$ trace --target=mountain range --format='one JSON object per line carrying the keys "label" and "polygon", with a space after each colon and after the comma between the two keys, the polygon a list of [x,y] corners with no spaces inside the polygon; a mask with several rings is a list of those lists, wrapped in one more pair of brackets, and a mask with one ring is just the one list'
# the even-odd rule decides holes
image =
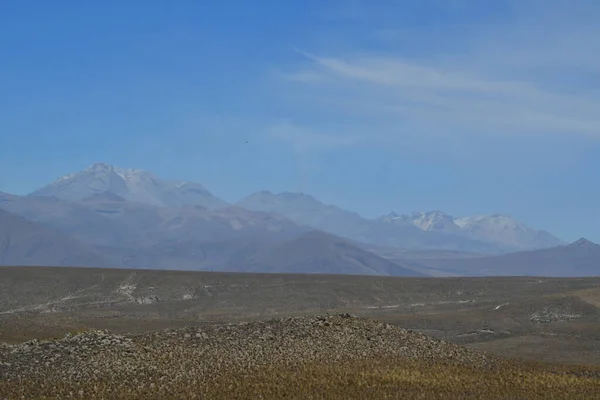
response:
{"label": "mountain range", "polygon": [[308,194],[284,192],[277,194],[261,191],[250,195],[231,205],[214,195],[198,183],[164,180],[149,172],[136,169],[126,169],[99,163],[80,172],[64,176],[24,197],[0,192],[0,209],[24,218],[31,224],[28,229],[50,230],[72,241],[73,249],[85,247],[95,254],[102,254],[101,259],[87,264],[91,266],[112,265],[140,268],[223,270],[349,273],[395,275],[417,275],[434,267],[417,262],[381,256],[364,249],[382,248],[426,252],[443,251],[462,255],[451,259],[478,259],[516,252],[539,251],[566,245],[548,232],[533,229],[505,215],[474,216],[457,218],[440,211],[422,212],[400,215],[393,212],[376,219],[365,218],[356,213],[323,203]]}
{"label": "mountain range", "polygon": [[424,231],[446,233],[497,245],[504,249],[514,251],[552,247],[564,244],[561,240],[546,231],[534,229],[523,224],[508,216],[499,214],[487,215],[480,215],[457,218],[440,211],[431,211],[427,212],[416,212],[406,215],[399,215],[394,212],[379,218],[380,221],[401,225],[410,224]]}

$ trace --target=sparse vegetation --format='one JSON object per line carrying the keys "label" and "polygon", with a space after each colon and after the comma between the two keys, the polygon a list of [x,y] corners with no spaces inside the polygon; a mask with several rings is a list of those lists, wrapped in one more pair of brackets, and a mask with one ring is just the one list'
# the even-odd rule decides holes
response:
{"label": "sparse vegetation", "polygon": [[[67,268],[1,268],[0,273],[0,340],[12,345],[0,345],[0,399],[24,398],[256,398],[255,393],[262,393],[265,398],[485,398],[592,398],[598,388],[599,339],[598,279],[480,278],[421,279],[345,276],[267,275]],[[502,359],[473,349],[501,355],[556,362],[562,365]],[[337,316],[318,318],[305,315],[348,312],[375,320]],[[161,302],[141,302],[136,299],[157,295]],[[590,365],[586,367],[563,366],[564,363]]]}
{"label": "sparse vegetation", "polygon": [[295,398],[338,398],[357,399],[378,398],[429,399],[467,398],[588,399],[600,392],[600,369],[555,366],[506,360],[474,351],[379,322],[339,315],[313,318],[287,318],[265,322],[217,325],[203,328],[188,328],[122,336],[99,331],[68,335],[59,341],[35,341],[0,348],[0,398],[144,398],[259,398],[268,399]]}

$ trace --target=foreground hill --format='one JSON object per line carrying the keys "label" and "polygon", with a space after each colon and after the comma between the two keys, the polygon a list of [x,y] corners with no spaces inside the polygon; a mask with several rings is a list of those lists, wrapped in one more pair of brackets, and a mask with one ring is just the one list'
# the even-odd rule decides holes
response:
{"label": "foreground hill", "polygon": [[124,398],[273,398],[417,398],[426,399],[469,398],[485,399],[512,398],[593,398],[600,389],[600,370],[594,368],[552,367],[501,359],[380,322],[354,318],[347,314],[337,316],[286,318],[262,322],[205,326],[122,336],[100,331],[84,333],[46,342],[36,341],[0,348],[0,397],[13,398],[29,397]]}
{"label": "foreground hill", "polygon": [[0,209],[0,265],[38,265],[107,267],[112,266],[104,257],[89,247],[56,231],[50,229],[40,224],[29,221],[19,216]]}

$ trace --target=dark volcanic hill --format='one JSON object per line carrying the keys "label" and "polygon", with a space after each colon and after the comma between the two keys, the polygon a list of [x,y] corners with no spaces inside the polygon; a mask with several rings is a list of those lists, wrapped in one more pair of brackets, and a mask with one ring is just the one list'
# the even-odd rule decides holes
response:
{"label": "dark volcanic hill", "polygon": [[583,238],[571,244],[540,250],[514,253],[491,257],[481,257],[465,259],[452,259],[428,260],[427,265],[433,268],[458,272],[464,275],[483,276],[487,275],[510,276],[534,276],[569,277],[600,276],[600,246]]}
{"label": "dark volcanic hill", "polygon": [[232,271],[291,273],[355,274],[368,275],[413,276],[424,276],[424,275],[389,261],[333,235],[318,231],[312,231],[297,238],[261,251],[245,259],[230,264],[226,269]]}
{"label": "dark volcanic hill", "polygon": [[91,248],[75,240],[35,222],[29,221],[24,218],[0,209],[0,265],[78,266],[97,267],[110,267],[111,265],[106,259]]}

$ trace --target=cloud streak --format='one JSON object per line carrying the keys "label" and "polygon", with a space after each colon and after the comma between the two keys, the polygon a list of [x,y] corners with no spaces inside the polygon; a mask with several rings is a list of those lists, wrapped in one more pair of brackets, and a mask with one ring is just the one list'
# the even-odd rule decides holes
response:
{"label": "cloud streak", "polygon": [[[311,115],[320,120],[330,120],[325,130],[306,118],[292,118],[296,127],[287,126],[287,138],[305,151],[352,146],[362,142],[355,137],[388,143],[408,136],[419,137],[428,136],[509,135],[515,137],[532,135],[600,139],[600,45],[595,38],[600,37],[600,28],[591,23],[594,19],[578,13],[568,13],[554,1],[542,3],[530,1],[527,7],[519,8],[514,20],[490,27],[480,27],[480,36],[456,37],[464,49],[461,53],[439,53],[416,57],[389,50],[367,48],[341,53],[334,51],[317,54],[299,50],[302,59],[279,76],[284,85],[287,101],[296,101],[304,116]],[[600,17],[600,6],[583,1],[591,9],[587,14],[596,13]],[[350,130],[335,126],[335,121],[352,122]],[[540,11],[544,5],[556,5],[555,9]]]}

